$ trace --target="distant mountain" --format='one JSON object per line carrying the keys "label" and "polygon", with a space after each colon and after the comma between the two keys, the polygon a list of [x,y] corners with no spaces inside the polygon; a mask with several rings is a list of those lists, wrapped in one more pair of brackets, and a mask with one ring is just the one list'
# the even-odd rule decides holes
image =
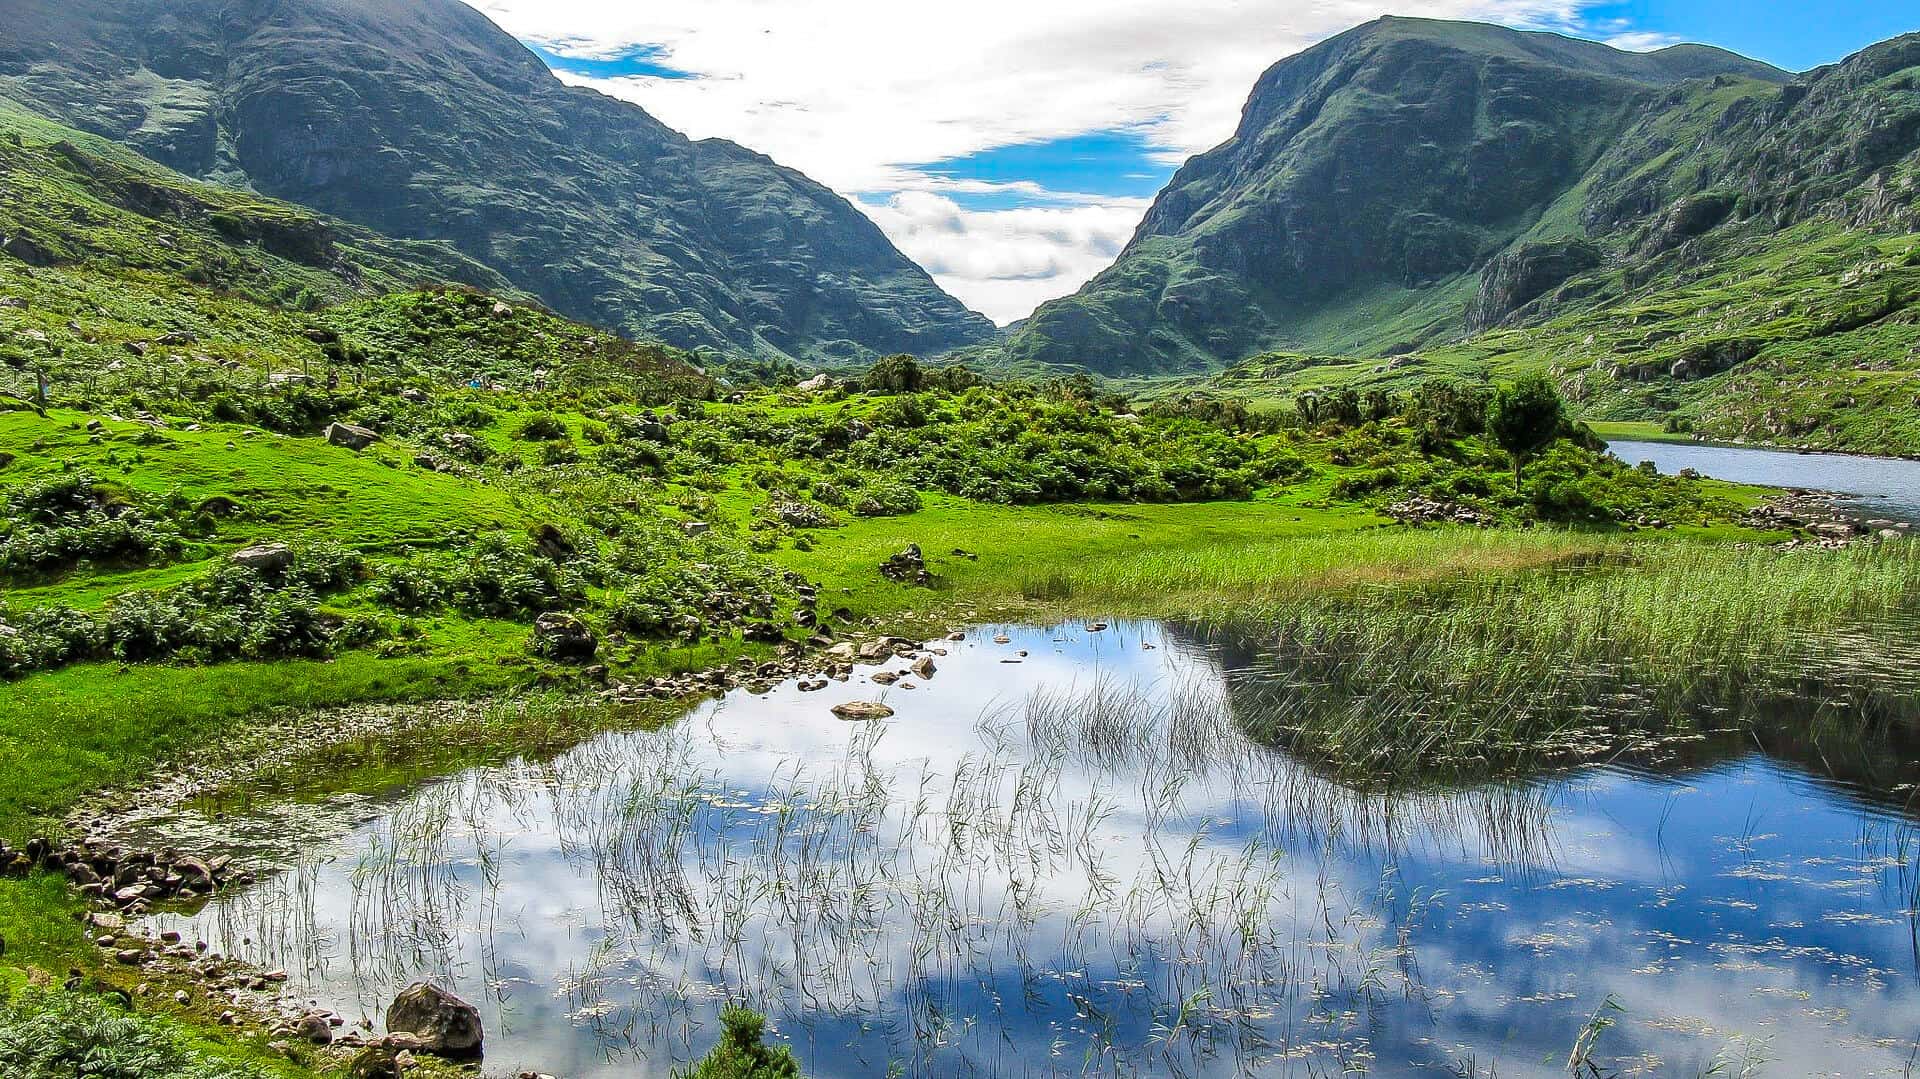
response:
{"label": "distant mountain", "polygon": [[[1120,259],[1075,295],[1043,306],[1003,349],[1008,359],[1131,374],[1207,370],[1278,347],[1390,355],[1503,319],[1519,304],[1610,256],[1587,242],[1590,231],[1617,232],[1634,216],[1634,195],[1677,200],[1681,179],[1657,190],[1620,172],[1623,145],[1640,144],[1648,168],[1665,175],[1654,146],[1641,135],[1653,118],[1689,99],[1683,85],[1738,86],[1742,93],[1772,94],[1790,75],[1721,50],[1691,45],[1638,54],[1565,37],[1473,24],[1384,17],[1277,63],[1257,82],[1233,138],[1183,167],[1157,199]],[[1583,215],[1582,195],[1603,179],[1593,199],[1616,193],[1613,217]],[[1492,273],[1488,296],[1480,296],[1483,270]]]}
{"label": "distant mountain", "polygon": [[111,137],[181,172],[299,203],[402,239],[445,240],[564,314],[683,347],[706,346],[761,356],[844,362],[896,351],[932,353],[992,337],[993,325],[945,293],[848,202],[806,177],[726,140],[690,141],[633,105],[560,83],[537,57],[460,0],[11,0],[0,24],[0,90],[74,127]]}

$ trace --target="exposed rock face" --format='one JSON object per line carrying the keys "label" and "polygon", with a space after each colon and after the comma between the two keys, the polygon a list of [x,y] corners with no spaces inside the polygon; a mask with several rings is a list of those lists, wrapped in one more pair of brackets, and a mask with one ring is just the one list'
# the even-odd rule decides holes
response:
{"label": "exposed rock face", "polygon": [[1480,288],[1468,315],[1468,328],[1478,330],[1496,325],[1523,306],[1565,283],[1568,279],[1600,265],[1602,260],[1600,248],[1582,239],[1553,242],[1524,244],[1493,259],[1482,274]]}
{"label": "exposed rock face", "polygon": [[422,1051],[452,1059],[473,1059],[482,1055],[483,1033],[480,1015],[475,1007],[451,993],[427,983],[416,983],[401,992],[387,1010],[386,1025],[390,1032],[411,1034],[419,1039]]}
{"label": "exposed rock face", "polygon": [[[115,138],[188,175],[244,185],[407,239],[446,240],[565,314],[682,347],[704,346],[807,360],[850,361],[896,352],[934,353],[991,337],[993,325],[946,294],[851,204],[808,178],[728,141],[686,139],[634,105],[564,84],[533,54],[461,0],[281,0],[272,4],[210,0],[19,0],[8,4],[0,46],[0,79],[31,105],[77,127]],[[304,259],[325,259],[323,232],[260,236]]]}

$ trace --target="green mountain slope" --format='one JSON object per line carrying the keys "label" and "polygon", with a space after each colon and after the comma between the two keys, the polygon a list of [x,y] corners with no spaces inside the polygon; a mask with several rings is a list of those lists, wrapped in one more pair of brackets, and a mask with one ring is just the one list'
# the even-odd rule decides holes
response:
{"label": "green mountain slope", "polygon": [[845,362],[893,351],[935,352],[987,338],[992,325],[947,295],[850,204],[804,176],[727,141],[689,141],[633,105],[560,83],[533,54],[459,0],[286,0],[232,4],[223,0],[25,0],[10,5],[0,36],[0,88],[74,126],[115,138],[186,174],[260,191],[401,237],[444,240],[564,313],[636,336],[769,357]]}
{"label": "green mountain slope", "polygon": [[1705,75],[1769,85],[1785,75],[1730,54],[1694,46],[1640,55],[1561,37],[1481,25],[1388,18],[1355,29],[1275,65],[1256,85],[1234,138],[1185,165],[1161,194],[1118,262],[1075,296],[1044,306],[1011,341],[1006,352],[1012,360],[1080,364],[1102,371],[1132,374],[1214,368],[1267,349],[1285,347],[1381,353],[1404,351],[1462,323],[1482,265],[1542,222],[1555,202],[1580,183],[1650,103],[1680,81]]}
{"label": "green mountain slope", "polygon": [[33,399],[44,374],[56,398],[138,399],[154,410],[182,401],[207,402],[276,385],[287,408],[306,408],[302,393],[332,367],[347,381],[402,372],[457,384],[479,377],[523,384],[540,368],[553,380],[645,382],[650,395],[708,394],[711,383],[670,347],[637,345],[547,312],[497,274],[440,243],[398,240],[285,203],[183,177],[110,141],[60,126],[0,97],[0,405]]}
{"label": "green mountain slope", "polygon": [[1281,397],[1334,385],[1398,387],[1438,374],[1476,377],[1545,369],[1553,373],[1590,419],[1661,421],[1706,437],[1920,456],[1920,34],[1884,43],[1783,87],[1721,79],[1677,87],[1656,101],[1518,243],[1486,264],[1465,307],[1419,350],[1400,356],[1262,354],[1223,374],[1219,388]]}

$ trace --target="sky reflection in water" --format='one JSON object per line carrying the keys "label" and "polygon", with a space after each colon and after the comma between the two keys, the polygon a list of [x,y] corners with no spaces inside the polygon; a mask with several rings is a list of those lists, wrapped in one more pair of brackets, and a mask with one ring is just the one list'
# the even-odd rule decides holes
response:
{"label": "sky reflection in water", "polygon": [[[182,923],[226,951],[285,969],[319,1001],[374,1020],[397,987],[424,975],[441,978],[484,1007],[491,1076],[531,1067],[569,1077],[662,1076],[712,1042],[718,1005],[731,996],[767,1011],[814,1076],[955,1075],[1325,1075],[1360,1062],[1379,1075],[1442,1075],[1467,1058],[1504,1076],[1559,1075],[1582,1024],[1612,994],[1628,1013],[1602,1043],[1603,1058],[1696,1075],[1731,1045],[1763,1052],[1771,1075],[1900,1075],[1915,1047],[1916,983],[1912,831],[1904,822],[1758,754],[1673,779],[1599,770],[1522,787],[1388,799],[1352,794],[1238,737],[1214,654],[1148,623],[1105,630],[976,631],[917,689],[835,684],[823,693],[734,694],[658,734],[607,736],[553,760],[454,775],[384,804],[377,820],[321,841],[299,865]],[[827,714],[834,702],[883,694],[899,714],[883,724],[846,724]]]}

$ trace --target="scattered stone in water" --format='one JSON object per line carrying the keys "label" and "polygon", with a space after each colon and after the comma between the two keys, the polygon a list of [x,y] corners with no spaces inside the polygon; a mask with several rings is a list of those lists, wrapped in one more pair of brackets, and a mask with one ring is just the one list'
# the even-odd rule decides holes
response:
{"label": "scattered stone in water", "polygon": [[992,641],[997,644],[1011,644],[1011,637],[1005,634],[996,634]]}
{"label": "scattered stone in water", "polygon": [[1108,624],[1104,622],[1093,622],[1085,626],[1087,632],[1092,633],[1097,633],[1102,632],[1108,629]]}
{"label": "scattered stone in water", "polygon": [[913,663],[910,668],[911,673],[924,680],[929,679],[934,675],[937,669],[932,656],[922,656]]}
{"label": "scattered stone in water", "polygon": [[854,701],[837,705],[832,708],[833,714],[839,718],[850,721],[870,721],[891,718],[895,713],[891,707],[880,702]]}
{"label": "scattered stone in water", "polygon": [[885,686],[894,684],[900,677],[899,673],[882,671],[874,674],[869,678],[873,683]]}

